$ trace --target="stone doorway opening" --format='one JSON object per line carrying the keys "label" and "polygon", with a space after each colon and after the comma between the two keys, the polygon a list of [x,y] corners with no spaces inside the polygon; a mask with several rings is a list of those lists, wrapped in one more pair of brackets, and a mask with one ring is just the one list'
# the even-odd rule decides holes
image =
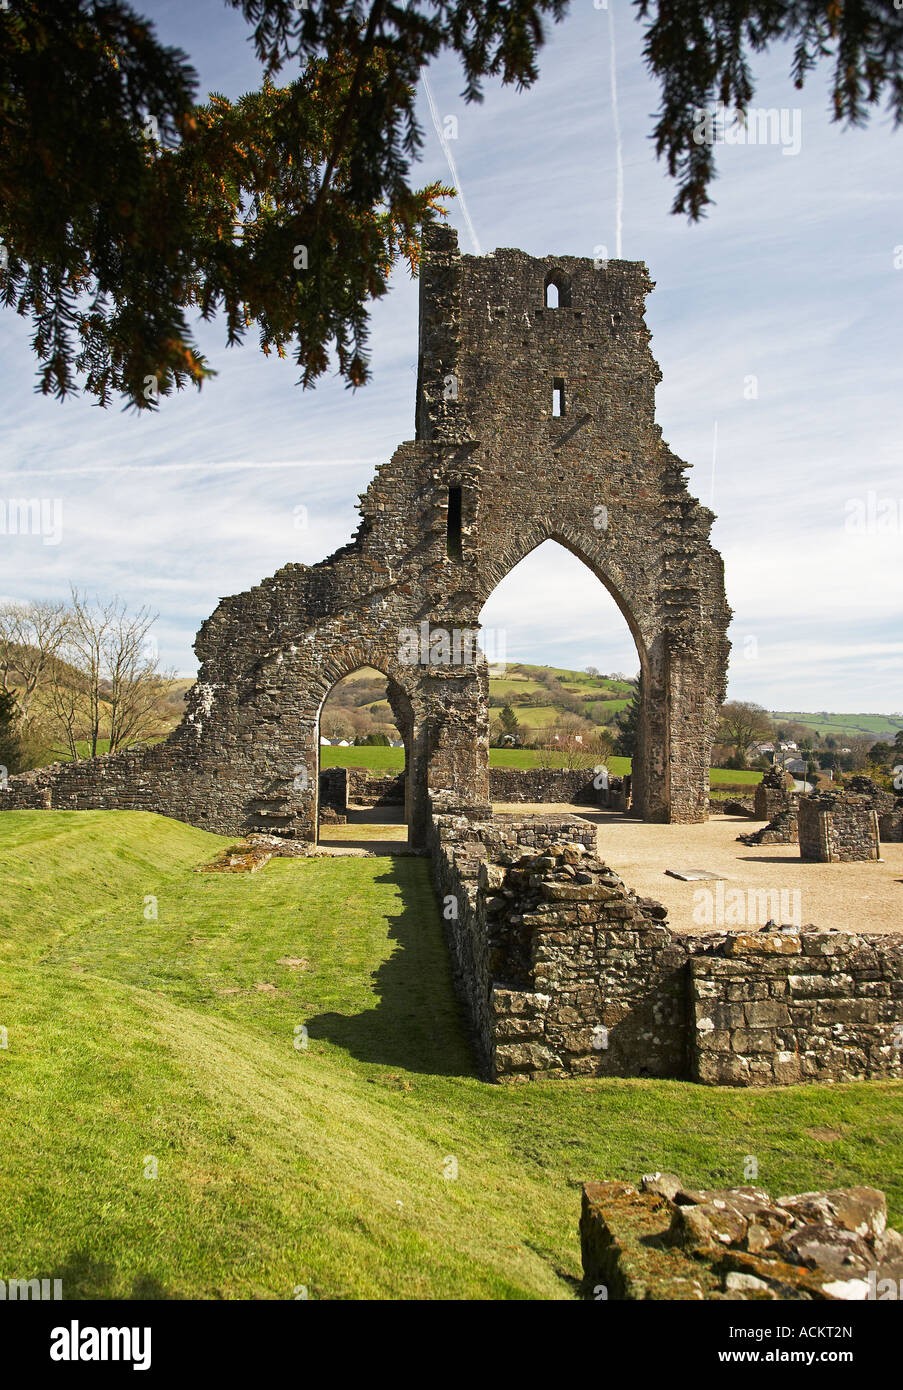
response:
{"label": "stone doorway opening", "polygon": [[410,812],[409,771],[410,733],[413,721],[410,702],[399,686],[377,667],[358,666],[333,684],[321,706],[318,722],[318,776],[317,842],[340,850],[353,848],[390,852],[408,845]]}

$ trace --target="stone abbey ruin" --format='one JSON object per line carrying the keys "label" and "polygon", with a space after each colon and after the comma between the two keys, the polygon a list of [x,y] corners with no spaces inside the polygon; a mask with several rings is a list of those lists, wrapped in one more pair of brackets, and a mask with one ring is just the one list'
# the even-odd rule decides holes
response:
{"label": "stone abbey ruin", "polygon": [[[265,829],[309,841],[317,838],[319,711],[334,683],[364,665],[382,671],[405,748],[411,840],[425,843],[430,790],[453,790],[462,804],[487,802],[489,721],[486,664],[473,638],[487,597],[514,566],[543,541],[554,538],[587,564],[612,593],[631,630],[640,658],[644,704],[633,778],[634,810],[650,821],[698,821],[706,817],[711,746],[726,679],[728,619],[721,560],[707,540],[714,515],[688,495],[683,463],[668,450],[654,421],[654,391],[661,374],[650,352],[643,303],[652,285],[644,264],[561,257],[535,259],[513,249],[478,258],[459,254],[453,230],[435,226],[424,234],[415,440],[402,444],[360,499],[361,523],[352,542],[318,565],[289,564],[248,592],[222,600],[194,642],[201,667],[184,723],[161,745],[56,771],[41,782],[55,806],[109,806],[154,810],[224,834]],[[546,307],[550,285],[558,292],[558,308]]]}
{"label": "stone abbey ruin", "polygon": [[[657,903],[638,897],[596,857],[596,827],[577,815],[544,822],[492,816],[489,770],[488,667],[476,641],[482,607],[509,570],[540,544],[553,538],[586,564],[614,598],[637,644],[643,702],[632,774],[632,811],[646,821],[694,823],[707,818],[711,749],[726,683],[728,618],[721,558],[708,541],[714,514],[694,500],[653,416],[659,371],[650,351],[643,302],[652,285],[643,263],[563,257],[532,258],[514,249],[479,258],[460,254],[453,230],[434,226],[423,237],[415,440],[402,444],[360,499],[361,522],[353,541],[316,566],[291,563],[248,592],[223,600],[196,636],[200,671],[180,728],[156,746],[19,775],[0,795],[0,808],[131,809],[158,812],[223,834],[265,834],[282,851],[302,852],[317,841],[321,793],[335,796],[335,780],[319,774],[319,717],[325,699],[337,681],[366,665],[383,672],[405,752],[403,800],[412,845],[430,852],[459,988],[487,1077],[645,1075],[742,1085],[903,1075],[903,937],[826,932],[679,935]],[[862,827],[841,833],[841,812],[818,807],[812,838],[837,857],[861,840]]]}

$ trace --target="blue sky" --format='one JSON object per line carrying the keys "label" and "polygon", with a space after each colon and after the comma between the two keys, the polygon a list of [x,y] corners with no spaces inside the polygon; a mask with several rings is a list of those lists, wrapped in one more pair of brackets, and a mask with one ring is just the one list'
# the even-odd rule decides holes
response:
{"label": "blue sky", "polygon": [[[532,255],[617,253],[618,149],[622,167],[622,255],[647,262],[656,285],[646,309],[663,378],[657,394],[657,417],[670,446],[691,465],[690,489],[719,514],[712,537],[724,555],[729,600],[734,610],[730,695],[780,709],[897,711],[903,707],[903,489],[900,370],[903,359],[903,137],[880,112],[865,130],[844,130],[829,120],[827,73],[817,73],[802,94],[792,90],[786,49],[758,61],[756,106],[800,108],[800,152],[787,156],[779,144],[719,146],[715,205],[705,223],[692,227],[668,213],[674,190],[649,141],[659,96],[641,61],[641,31],[626,0],[609,0],[611,11],[577,0],[542,52],[540,81],[526,94],[488,84],[483,105],[464,104],[460,70],[451,58],[432,65],[428,80],[439,119],[457,117],[458,138],[449,142],[477,245],[456,200],[449,205],[463,251],[519,246]],[[59,544],[38,536],[0,536],[6,559],[3,596],[23,599],[67,594],[69,583],[160,610],[157,635],[164,664],[194,673],[193,634],[221,597],[248,588],[289,560],[315,562],[345,542],[357,526],[356,502],[376,465],[413,434],[417,288],[402,271],[372,316],[372,384],[354,395],[332,378],[306,394],[296,387],[293,364],[264,359],[253,345],[227,352],[220,323],[202,328],[201,341],[220,375],[202,390],[164,399],[158,416],[138,418],[76,398],[62,405],[36,395],[26,323],[0,312],[0,363],[4,384],[0,498],[36,496],[62,501]],[[625,623],[600,585],[580,563],[550,542],[513,571],[489,600],[483,622],[504,631],[508,658],[632,673],[639,664]],[[189,51],[203,88],[236,96],[259,81],[245,26],[220,0],[137,4],[155,20],[161,37]],[[451,177],[423,89],[419,101],[427,140],[417,182]],[[617,121],[611,83],[611,31],[615,36]]]}

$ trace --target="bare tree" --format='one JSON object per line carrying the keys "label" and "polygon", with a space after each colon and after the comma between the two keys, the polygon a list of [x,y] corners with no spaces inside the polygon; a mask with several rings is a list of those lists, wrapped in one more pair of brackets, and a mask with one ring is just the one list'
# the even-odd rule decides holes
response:
{"label": "bare tree", "polygon": [[873,740],[865,736],[857,736],[849,739],[848,744],[851,754],[852,770],[857,773],[866,770],[869,758],[869,753]]}
{"label": "bare tree", "polygon": [[115,614],[115,601],[109,601],[105,608],[98,600],[94,609],[73,587],[72,594],[72,619],[66,647],[66,660],[81,679],[71,683],[81,686],[83,681],[84,723],[90,757],[97,756],[101,730],[102,701],[101,690],[104,643]]}
{"label": "bare tree", "polygon": [[[100,741],[107,736],[111,754],[159,730],[160,708],[174,675],[173,671],[160,672],[156,644],[149,634],[157,616],[144,605],[132,613],[118,596],[104,602],[89,603],[88,598],[73,587],[70,626],[64,650],[67,661],[74,671],[69,683],[75,690],[56,701],[57,713],[68,732],[76,721],[74,711],[81,707],[90,756],[97,756]],[[66,733],[72,750],[71,731]]]}
{"label": "bare tree", "polygon": [[160,710],[174,673],[160,671],[157,650],[149,632],[156,618],[145,606],[132,613],[121,598],[91,602],[74,587],[65,636],[59,654],[65,665],[59,664],[47,697],[56,725],[73,760],[79,758],[79,743],[87,741],[89,757],[97,756],[101,741],[106,738],[111,753],[160,730]]}
{"label": "bare tree", "polygon": [[114,752],[158,730],[160,707],[174,674],[172,670],[160,672],[157,645],[149,632],[157,616],[144,607],[130,617],[123,603],[117,607],[107,628],[103,649],[103,672],[109,724],[109,752]]}
{"label": "bare tree", "polygon": [[53,601],[35,601],[26,603],[11,602],[0,605],[0,686],[15,697],[19,718],[27,719],[34,694],[53,676],[57,658],[66,639],[71,621],[65,603]]}
{"label": "bare tree", "polygon": [[586,722],[566,714],[559,722],[550,727],[539,751],[539,765],[543,768],[559,767],[570,770],[586,769],[593,764],[598,744],[596,733]]}
{"label": "bare tree", "polygon": [[88,734],[86,709],[87,705],[85,686],[75,678],[75,673],[70,673],[67,677],[52,684],[48,689],[47,696],[48,708],[52,721],[54,734],[61,735],[65,748],[74,762],[80,758],[79,744]]}
{"label": "bare tree", "polygon": [[320,722],[321,734],[331,739],[341,739],[350,740],[354,735],[354,728],[347,711],[341,708],[333,710],[324,708]]}

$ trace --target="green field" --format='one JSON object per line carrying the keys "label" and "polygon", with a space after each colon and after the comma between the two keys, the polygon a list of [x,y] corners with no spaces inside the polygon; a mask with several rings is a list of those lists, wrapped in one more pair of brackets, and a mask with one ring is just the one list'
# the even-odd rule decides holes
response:
{"label": "green field", "polygon": [[426,861],[415,857],[274,861],[254,876],[195,873],[229,841],[153,815],[127,812],[8,812],[0,815],[0,1016],[7,1045],[0,1050],[0,1240],[6,1276],[62,1278],[64,1298],[308,1298],[571,1299],[578,1293],[580,1185],[586,1178],[636,1178],[645,1171],[674,1169],[693,1185],[738,1185],[749,1153],[757,1158],[759,1183],[776,1193],[863,1183],[886,1188],[894,1221],[903,1219],[903,1085],[886,1083],[741,1091],[645,1080],[550,1082],[495,1088],[476,1079],[456,1002]]}
{"label": "green field", "polygon": [[[403,771],[405,764],[404,749],[379,746],[343,747],[321,746],[321,768],[341,766],[352,767],[365,767],[375,771]],[[543,755],[536,749],[490,749],[490,767],[540,768]],[[756,784],[762,777],[761,771],[734,771],[727,769],[711,769],[710,785]],[[611,773],[620,776],[631,771],[631,759],[612,755],[605,761]],[[563,767],[566,763],[566,756],[551,754],[550,758],[552,766]]]}
{"label": "green field", "polygon": [[742,786],[749,786],[754,785],[760,781],[763,775],[761,771],[753,770],[739,770],[712,768],[710,772],[710,786],[733,785]]}

